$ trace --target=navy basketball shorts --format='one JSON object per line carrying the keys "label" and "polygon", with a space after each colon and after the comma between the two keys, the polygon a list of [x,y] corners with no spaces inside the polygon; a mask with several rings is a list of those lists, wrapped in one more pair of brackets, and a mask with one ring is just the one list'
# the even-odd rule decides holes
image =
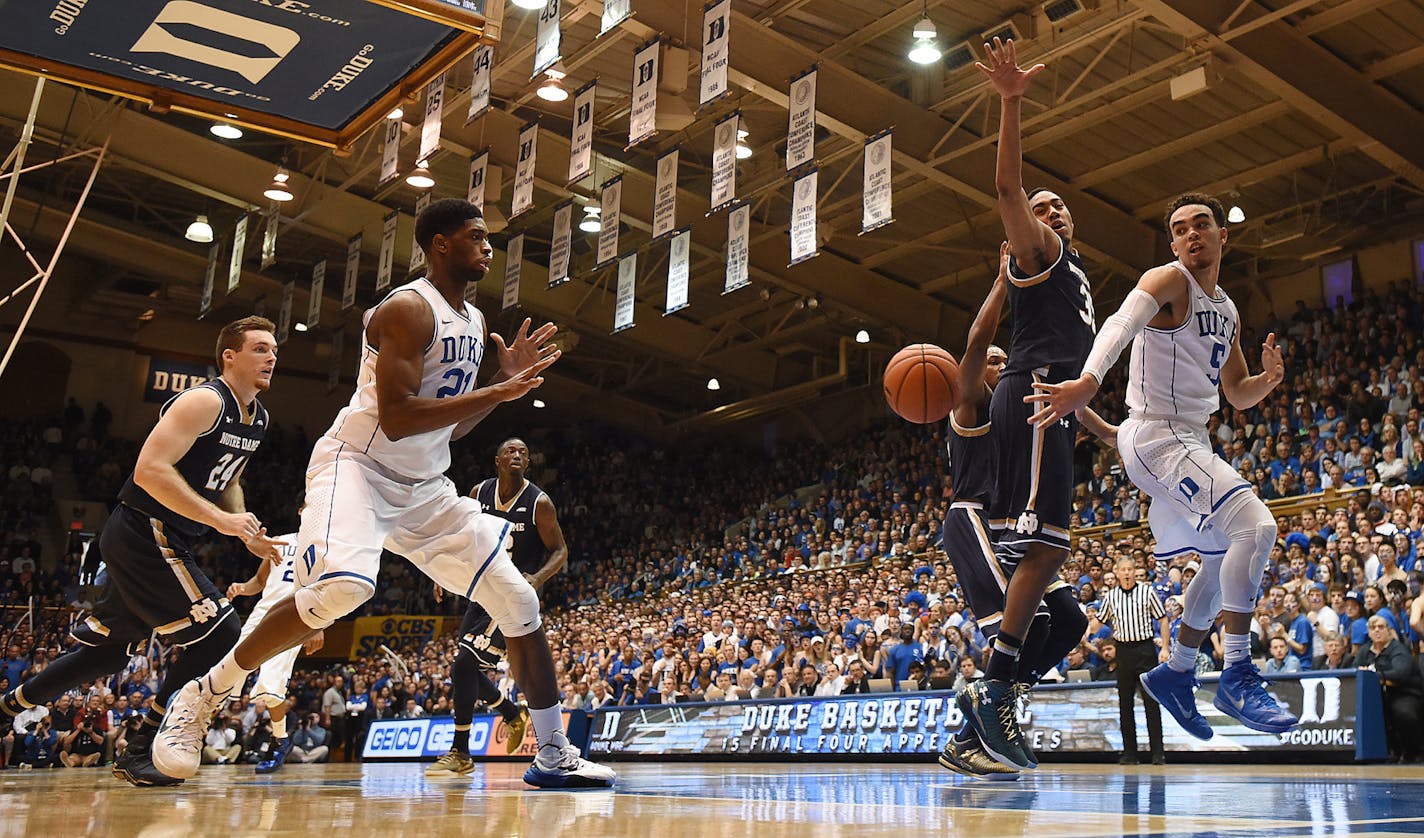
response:
{"label": "navy basketball shorts", "polygon": [[954,502],[946,513],[943,529],[943,547],[953,567],[967,605],[980,629],[988,635],[995,632],[1002,615],[1009,575],[1001,566],[996,555],[986,513],[981,504],[970,502]]}
{"label": "navy basketball shorts", "polygon": [[466,612],[457,636],[457,646],[473,654],[479,667],[485,670],[494,670],[500,662],[506,659],[507,647],[506,639],[485,608],[477,602],[471,602]]}
{"label": "navy basketball shorts", "polygon": [[1009,374],[1001,377],[991,401],[992,434],[997,435],[998,469],[998,490],[989,514],[1002,556],[1006,562],[1016,564],[1032,543],[1040,543],[1068,550],[1073,484],[1073,454],[1078,425],[1076,417],[1070,415],[1042,429],[1029,425],[1028,420],[1039,408],[1022,400],[1033,393],[1034,382],[1060,380],[1041,367],[1036,371]]}
{"label": "navy basketball shorts", "polygon": [[71,630],[76,641],[93,647],[117,643],[134,644],[155,632],[167,643],[185,647],[206,637],[232,612],[230,603],[200,569],[190,554],[186,540],[166,527],[164,523],[121,503],[108,518],[97,542],[107,577],[92,614]]}

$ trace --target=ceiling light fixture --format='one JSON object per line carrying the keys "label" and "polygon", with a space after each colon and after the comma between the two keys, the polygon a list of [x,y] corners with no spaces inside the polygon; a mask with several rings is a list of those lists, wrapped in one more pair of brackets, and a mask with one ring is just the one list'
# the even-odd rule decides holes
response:
{"label": "ceiling light fixture", "polygon": [[546,403],[540,399],[534,399],[532,402],[532,406],[537,409],[542,409],[546,407]]}
{"label": "ceiling light fixture", "polygon": [[1227,221],[1231,223],[1241,223],[1246,220],[1246,216],[1240,205],[1232,205],[1228,211],[1227,216]]}
{"label": "ceiling light fixture", "polygon": [[294,196],[288,184],[289,175],[284,166],[277,170],[272,181],[263,193],[268,199],[279,202],[285,202],[293,200]]}
{"label": "ceiling light fixture", "polygon": [[420,189],[428,189],[434,186],[436,182],[429,169],[427,161],[422,160],[418,162],[416,168],[406,177],[406,183],[411,186]]}
{"label": "ceiling light fixture", "polygon": [[551,69],[546,71],[547,78],[539,87],[536,92],[539,98],[552,102],[559,102],[566,101],[570,96],[562,81],[566,74],[557,70]]}
{"label": "ceiling light fixture", "polygon": [[868,344],[870,341],[870,336],[867,330],[861,329],[855,334],[855,342],[859,344]]}
{"label": "ceiling light fixture", "polygon": [[229,140],[235,140],[243,137],[243,131],[238,127],[228,123],[215,123],[209,129],[210,133],[218,137]]}
{"label": "ceiling light fixture", "polygon": [[298,332],[304,332],[308,331],[308,325],[304,322],[299,321],[294,324],[294,329]]}
{"label": "ceiling light fixture", "polygon": [[720,383],[716,377],[712,377],[708,379],[706,387],[711,391],[716,391],[720,390]]}
{"label": "ceiling light fixture", "polygon": [[597,233],[601,231],[601,222],[599,217],[601,213],[601,208],[597,206],[584,206],[585,217],[580,221],[579,230],[589,233]]}
{"label": "ceiling light fixture", "polygon": [[735,148],[735,155],[736,159],[747,159],[753,155],[753,150],[745,142],[749,136],[749,132],[744,129],[738,129],[737,134],[737,142]]}
{"label": "ceiling light fixture", "polygon": [[214,232],[206,215],[198,215],[194,221],[188,226],[185,235],[185,239],[198,243],[211,243],[214,239]]}
{"label": "ceiling light fixture", "polygon": [[402,119],[404,115],[403,108],[397,106],[387,115],[387,119]]}
{"label": "ceiling light fixture", "polygon": [[531,10],[544,8],[546,4],[546,0],[512,0],[514,6],[523,9]]}
{"label": "ceiling light fixture", "polygon": [[929,15],[927,1],[924,5],[924,17],[913,27],[912,36],[916,41],[907,56],[913,62],[924,65],[931,64],[941,59],[942,54],[935,41],[937,37],[937,30]]}

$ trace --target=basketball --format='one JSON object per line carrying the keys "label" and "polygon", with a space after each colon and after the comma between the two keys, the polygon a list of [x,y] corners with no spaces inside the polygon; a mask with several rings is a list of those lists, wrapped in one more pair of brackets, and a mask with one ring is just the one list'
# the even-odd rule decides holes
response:
{"label": "basketball", "polygon": [[956,359],[947,351],[933,344],[914,344],[901,349],[891,358],[884,373],[883,386],[887,404],[900,416],[910,422],[924,424],[942,421],[949,415],[957,402],[959,391],[959,368]]}

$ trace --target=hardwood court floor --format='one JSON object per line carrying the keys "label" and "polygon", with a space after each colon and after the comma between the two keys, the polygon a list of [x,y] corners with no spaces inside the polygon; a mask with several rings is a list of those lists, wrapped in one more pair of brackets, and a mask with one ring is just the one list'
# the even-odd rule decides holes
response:
{"label": "hardwood court floor", "polygon": [[250,767],[208,767],[181,788],[135,790],[99,768],[0,773],[0,836],[122,835],[131,838],[192,838],[197,835],[385,836],[565,836],[820,836],[855,838],[872,834],[998,836],[1264,836],[1268,838],[1362,834],[1379,837],[1424,833],[1424,771],[1418,768],[1331,766],[1304,767],[1184,766],[1128,768],[1051,764],[1013,783],[969,781],[930,765],[621,763],[615,791],[554,792],[530,790],[521,783],[522,763],[481,764],[470,777],[427,780],[421,764],[293,765],[270,777],[256,777]]}

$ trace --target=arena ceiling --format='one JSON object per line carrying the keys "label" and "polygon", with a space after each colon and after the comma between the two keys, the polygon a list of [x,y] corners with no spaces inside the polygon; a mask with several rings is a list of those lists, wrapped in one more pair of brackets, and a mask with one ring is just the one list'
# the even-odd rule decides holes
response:
{"label": "arena ceiling", "polygon": [[[1056,187],[1072,207],[1101,312],[1116,303],[1140,271],[1167,256],[1158,221],[1164,199],[1189,188],[1226,194],[1248,214],[1233,230],[1232,270],[1249,294],[1334,252],[1388,239],[1424,217],[1424,9],[1419,0],[1134,0],[1056,0],[1048,3],[797,0],[733,2],[730,96],[698,113],[695,51],[683,77],[664,74],[658,108],[674,122],[653,140],[626,152],[632,51],[654,34],[679,47],[700,28],[702,2],[633,0],[634,17],[600,38],[600,0],[565,0],[562,55],[569,90],[597,77],[595,174],[571,190],[579,202],[595,202],[598,182],[623,174],[623,248],[650,240],[654,160],[667,147],[682,146],[677,220],[693,226],[691,306],[664,318],[665,246],[642,249],[635,328],[612,335],[614,271],[592,269],[592,237],[575,232],[574,281],[553,289],[543,287],[552,210],[565,196],[570,104],[542,101],[531,76],[535,13],[508,7],[493,72],[494,108],[467,127],[468,61],[449,73],[441,150],[432,162],[438,196],[463,195],[471,153],[489,146],[503,189],[487,199],[508,216],[518,128],[540,118],[536,207],[504,232],[528,231],[520,314],[499,315],[496,277],[480,293],[493,329],[508,329],[525,313],[559,322],[570,349],[546,388],[547,399],[648,431],[672,434],[775,413],[811,411],[818,398],[866,383],[894,347],[923,339],[957,348],[989,282],[1001,229],[994,207],[993,162],[998,103],[960,49],[1011,25],[1020,38],[1020,58],[1048,64],[1025,105],[1025,180]],[[298,277],[296,311],[304,313],[311,265],[325,257],[338,278],[350,234],[365,231],[361,303],[372,303],[381,218],[391,208],[411,213],[418,190],[378,184],[380,142],[371,133],[343,153],[251,132],[236,142],[212,138],[206,121],[51,82],[39,107],[30,162],[51,159],[110,139],[109,154],[69,248],[94,267],[86,294],[73,296],[76,329],[86,317],[125,318],[135,330],[196,315],[207,250],[182,238],[194,215],[206,212],[221,234],[241,212],[256,211],[277,162],[291,168],[297,199],[284,207],[277,265],[261,273],[251,264],[235,297],[217,302],[219,318],[251,311],[257,296],[275,302],[282,281]],[[818,64],[819,258],[787,268],[790,184],[784,170],[787,81]],[[712,124],[739,107],[754,155],[738,166],[738,195],[752,203],[751,287],[722,295],[725,215],[707,216]],[[89,171],[82,157],[22,177],[11,222],[39,242],[56,241]],[[895,224],[859,236],[862,140],[893,125]],[[13,145],[29,109],[33,81],[0,70],[0,131]],[[911,28],[927,6],[947,58],[925,69],[906,60]],[[328,282],[322,327],[293,340],[330,343],[333,323],[354,343],[360,317],[338,312],[339,281]],[[1207,86],[1185,98],[1173,98],[1173,79],[1202,67]],[[403,161],[408,164],[419,141],[418,107],[407,107]],[[868,348],[849,341],[860,328],[874,337]],[[396,264],[403,265],[409,234],[402,228]]]}

